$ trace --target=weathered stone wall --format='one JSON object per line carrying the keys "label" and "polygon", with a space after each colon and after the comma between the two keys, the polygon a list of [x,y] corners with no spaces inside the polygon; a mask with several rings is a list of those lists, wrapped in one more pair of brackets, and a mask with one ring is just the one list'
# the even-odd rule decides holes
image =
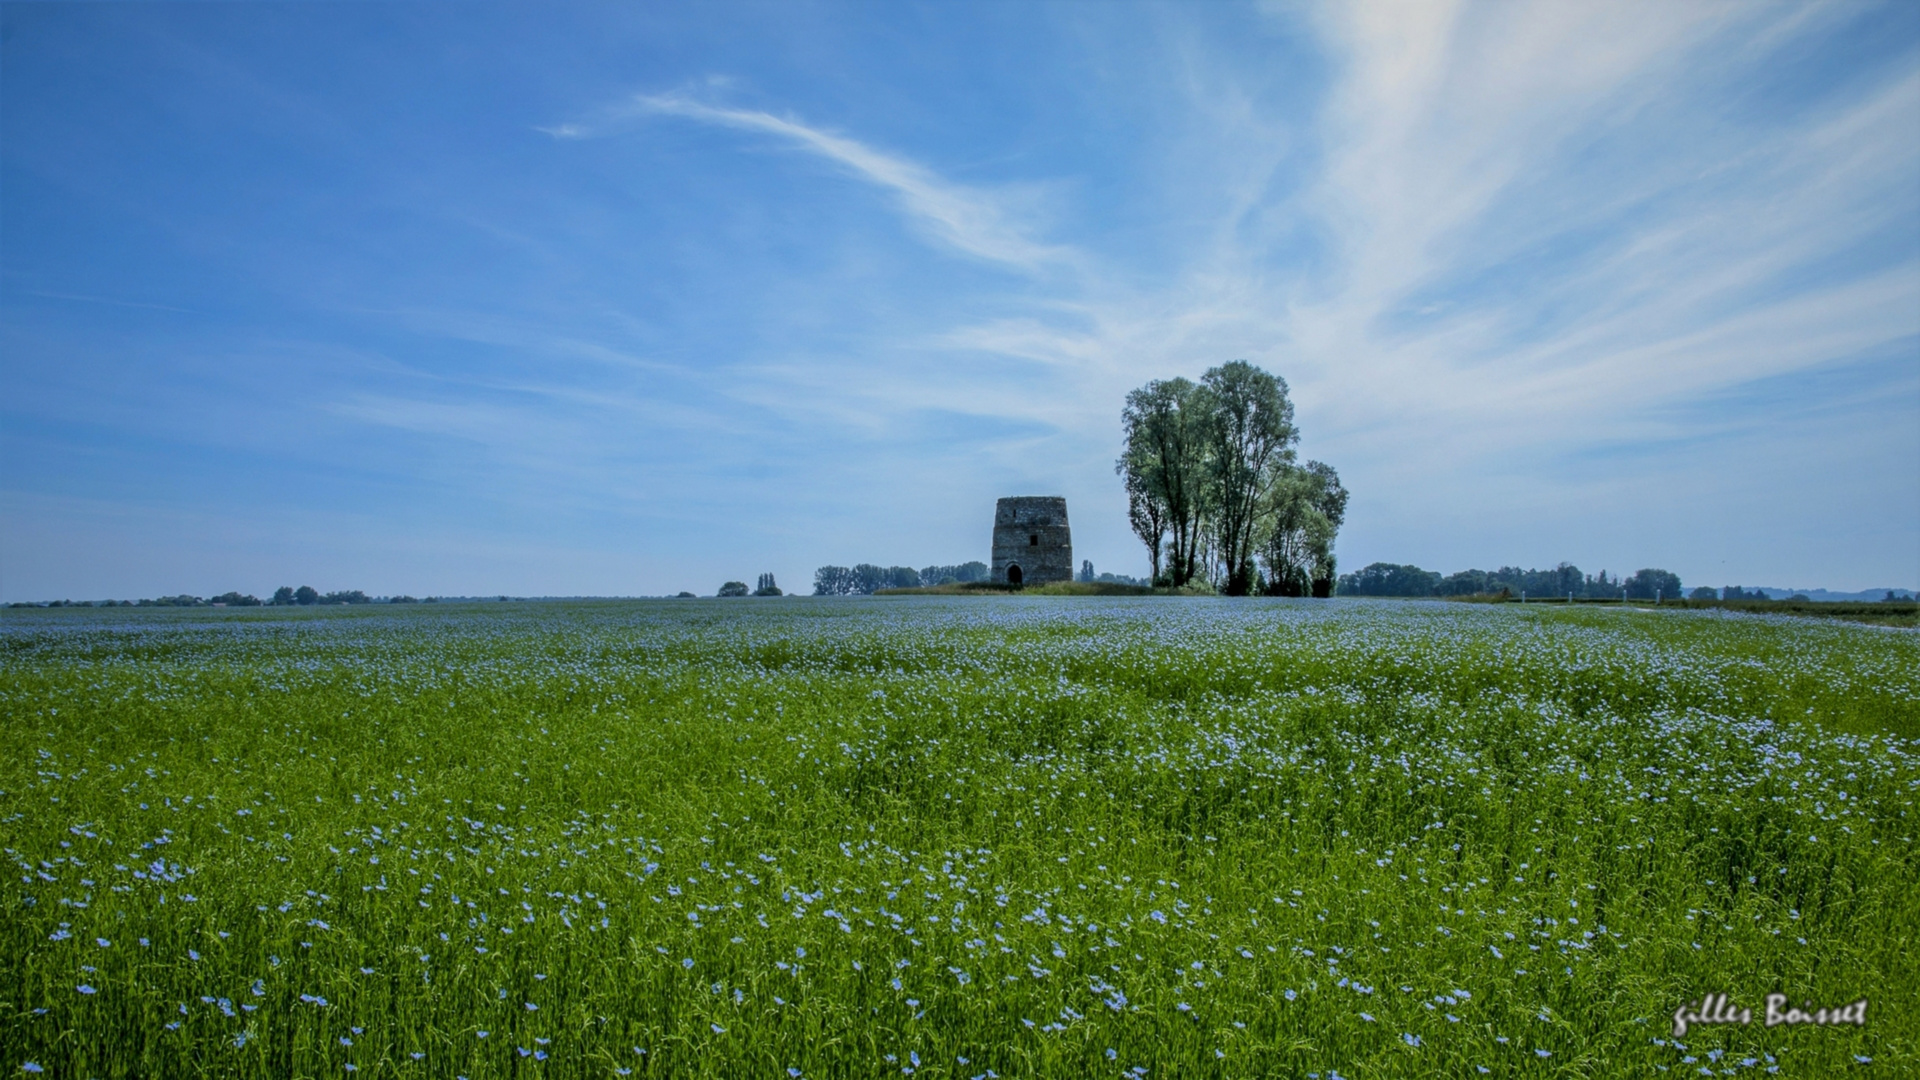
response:
{"label": "weathered stone wall", "polygon": [[1010,567],[1018,566],[1022,585],[1072,580],[1074,567],[1065,497],[1052,496],[1005,497],[997,501],[993,536],[991,581],[1008,584]]}

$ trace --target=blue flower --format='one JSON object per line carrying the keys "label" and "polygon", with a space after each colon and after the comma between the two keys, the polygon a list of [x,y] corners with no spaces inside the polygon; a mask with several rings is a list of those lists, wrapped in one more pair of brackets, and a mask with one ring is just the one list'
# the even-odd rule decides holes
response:
{"label": "blue flower", "polygon": [[78,992],[84,995],[92,995],[98,992],[95,988],[86,984],[80,984],[77,988]]}

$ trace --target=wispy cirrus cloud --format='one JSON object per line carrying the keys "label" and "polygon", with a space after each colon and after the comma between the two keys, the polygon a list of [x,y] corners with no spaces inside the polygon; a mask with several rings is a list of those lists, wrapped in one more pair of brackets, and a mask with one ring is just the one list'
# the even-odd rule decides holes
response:
{"label": "wispy cirrus cloud", "polygon": [[[1025,271],[1035,271],[1073,261],[1074,253],[1067,248],[1038,241],[1018,222],[1007,203],[992,193],[944,179],[927,167],[842,134],[764,111],[713,104],[683,92],[636,95],[612,116],[654,115],[669,116],[773,137],[839,165],[857,177],[890,192],[910,219],[942,242],[969,255]],[[567,123],[540,129],[561,139],[591,138],[605,129],[587,123]]]}
{"label": "wispy cirrus cloud", "polygon": [[[1911,331],[1891,297],[1905,277],[1828,267],[1813,280],[1789,281],[1910,213],[1916,155],[1901,131],[1916,114],[1909,77],[1778,120],[1734,116],[1740,88],[1772,60],[1767,51],[1814,21],[1805,11],[1741,6],[1540,5],[1531,7],[1427,4],[1325,6],[1317,23],[1339,67],[1320,126],[1324,160],[1300,197],[1258,210],[1284,220],[1306,213],[1326,230],[1324,274],[1267,290],[1266,307],[1287,312],[1266,325],[1285,334],[1330,399],[1362,402],[1342,422],[1367,427],[1385,393],[1399,429],[1420,432],[1422,412],[1450,426],[1459,412],[1529,404],[1574,373],[1593,381],[1585,399],[1627,406],[1769,373],[1766,367],[1706,348],[1787,295],[1821,293],[1821,302],[1795,306],[1816,323],[1837,306],[1871,316],[1857,328],[1862,339]],[[1664,351],[1685,373],[1648,384],[1626,359]],[[1766,320],[1808,351],[1821,336],[1796,333],[1776,310]],[[1478,423],[1479,437],[1496,446],[1508,425]],[[1257,261],[1259,239],[1234,257]],[[1583,437],[1577,421],[1560,438]]]}

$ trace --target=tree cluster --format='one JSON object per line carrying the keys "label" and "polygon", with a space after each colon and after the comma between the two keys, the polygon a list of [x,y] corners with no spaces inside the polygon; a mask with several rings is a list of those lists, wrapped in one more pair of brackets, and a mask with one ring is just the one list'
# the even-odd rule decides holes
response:
{"label": "tree cluster", "polygon": [[[813,596],[864,595],[886,588],[916,588],[924,584],[922,572],[906,566],[883,567],[873,564],[859,564],[851,568],[829,565],[816,569]],[[960,568],[931,567],[930,571],[952,571]],[[972,563],[965,566],[979,566],[984,564]]]}
{"label": "tree cluster", "polygon": [[1197,383],[1182,378],[1155,380],[1129,394],[1122,415],[1125,450],[1115,465],[1128,494],[1130,524],[1147,548],[1154,584],[1179,588],[1202,583],[1231,595],[1331,595],[1335,572],[1334,544],[1349,498],[1333,467],[1314,461],[1298,464],[1293,410],[1285,381],[1243,360],[1209,369]]}
{"label": "tree cluster", "polygon": [[1080,570],[1076,573],[1074,581],[1084,583],[1104,583],[1119,584],[1142,587],[1148,587],[1153,584],[1152,580],[1139,578],[1128,575],[1105,572],[1096,573],[1091,560],[1083,560]]}
{"label": "tree cluster", "polygon": [[783,591],[777,585],[773,574],[769,572],[760,574],[753,595],[757,597],[777,597],[783,595]]}
{"label": "tree cluster", "polygon": [[[283,586],[277,589],[268,603],[275,606],[329,604],[365,604],[375,602],[361,590],[334,591],[322,594],[310,586],[304,585],[298,588]],[[411,601],[403,597],[399,602]]]}
{"label": "tree cluster", "polygon": [[1503,593],[1543,598],[1608,599],[1680,599],[1683,595],[1679,576],[1661,569],[1642,569],[1627,578],[1611,578],[1605,570],[1594,576],[1584,575],[1577,566],[1564,562],[1549,570],[1503,567],[1493,571],[1470,569],[1445,576],[1410,565],[1376,563],[1338,578],[1339,595],[1405,597],[1493,595]]}
{"label": "tree cluster", "polygon": [[991,568],[984,562],[977,560],[951,566],[930,566],[922,568],[919,572],[921,585],[928,586],[985,582],[991,578]]}

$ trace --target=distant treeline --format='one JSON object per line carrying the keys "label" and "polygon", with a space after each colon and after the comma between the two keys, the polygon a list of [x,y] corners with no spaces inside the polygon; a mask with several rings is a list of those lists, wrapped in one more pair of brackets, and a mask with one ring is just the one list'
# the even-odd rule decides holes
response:
{"label": "distant treeline", "polygon": [[[924,567],[918,570],[904,566],[881,567],[875,564],[860,564],[850,568],[841,566],[823,566],[816,570],[813,596],[869,595],[882,589],[920,588],[952,584],[984,583],[991,579],[990,567],[979,560],[956,565]],[[1151,583],[1147,580],[1109,573],[1095,574],[1092,561],[1083,561],[1081,569],[1076,575],[1076,581],[1146,586]]]}
{"label": "distant treeline", "polygon": [[[255,596],[234,591],[208,598],[203,598],[187,594],[149,599],[81,601],[61,600],[46,602],[15,602],[7,605],[12,608],[115,607],[219,607],[298,606],[383,603],[402,604],[422,602],[411,596],[370,597],[360,590],[349,590],[321,593],[309,586],[294,587],[281,586],[266,602]],[[436,602],[436,598],[428,598],[425,602]]]}
{"label": "distant treeline", "polygon": [[813,596],[866,595],[881,589],[914,588],[939,584],[983,582],[989,579],[990,570],[986,563],[977,560],[953,566],[929,566],[918,570],[904,566],[883,567],[873,564],[859,564],[851,568],[830,565],[816,569]]}
{"label": "distant treeline", "polygon": [[1339,595],[1400,597],[1463,596],[1500,594],[1587,599],[1661,599],[1676,600],[1684,597],[1680,577],[1662,569],[1642,569],[1625,578],[1613,578],[1604,570],[1593,576],[1584,575],[1578,567],[1566,562],[1547,570],[1506,567],[1491,571],[1469,569],[1446,576],[1411,565],[1376,563],[1338,578]]}

